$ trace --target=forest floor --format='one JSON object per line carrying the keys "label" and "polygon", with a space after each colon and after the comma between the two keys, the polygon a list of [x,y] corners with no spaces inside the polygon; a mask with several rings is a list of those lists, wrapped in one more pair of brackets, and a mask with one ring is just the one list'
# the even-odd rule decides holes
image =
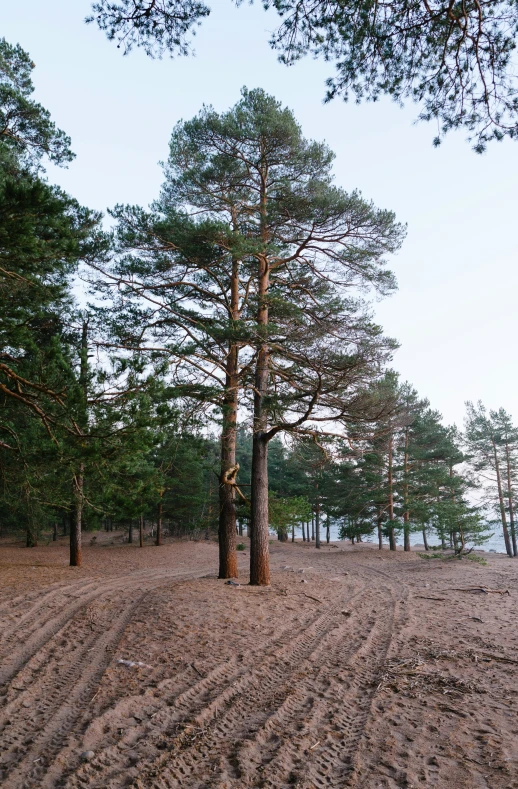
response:
{"label": "forest floor", "polygon": [[[232,586],[216,579],[217,547],[213,542],[176,542],[161,547],[100,544],[85,547],[83,568],[67,568],[67,548],[62,538],[58,544],[28,550],[4,542],[0,546],[0,784],[3,789],[66,788],[289,789],[436,787],[443,789],[518,789],[518,631],[516,627],[518,564],[502,556],[488,556],[488,567],[469,562],[425,561],[413,554],[379,552],[372,546],[323,547],[321,551],[304,544],[272,544],[272,588],[246,587],[248,552],[239,554],[242,586]],[[510,591],[510,595],[465,590],[474,586]],[[145,663],[131,667],[120,660]]]}

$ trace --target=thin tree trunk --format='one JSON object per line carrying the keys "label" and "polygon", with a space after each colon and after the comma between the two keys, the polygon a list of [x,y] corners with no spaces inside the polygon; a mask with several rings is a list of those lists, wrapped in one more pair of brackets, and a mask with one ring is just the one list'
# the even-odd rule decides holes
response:
{"label": "thin tree trunk", "polygon": [[409,522],[408,499],[408,437],[409,429],[407,425],[405,432],[405,454],[404,458],[405,470],[405,479],[404,496],[405,500],[404,523],[404,551],[408,553],[411,549],[410,544],[410,529]]}
{"label": "thin tree trunk", "polygon": [[315,546],[318,550],[321,548],[320,533],[320,502],[318,494],[318,482],[317,484],[317,495],[315,509],[315,533],[316,537]]}
{"label": "thin tree trunk", "polygon": [[509,514],[511,538],[514,558],[518,555],[517,541],[516,534],[514,516],[514,508],[511,478],[511,467],[509,446],[507,438],[505,443],[506,453],[507,477],[507,482],[509,506]]}
{"label": "thin tree trunk", "polygon": [[[73,514],[70,526],[70,566],[82,566],[82,528],[84,504],[84,475],[85,467],[84,462],[80,462],[73,480]],[[88,430],[87,400],[88,396],[88,322],[84,320],[82,326],[79,383],[82,399],[80,406],[80,412],[77,420],[83,434]]]}
{"label": "thin tree trunk", "polygon": [[53,541],[57,541],[58,533],[58,526],[57,521],[54,521],[53,524],[53,532],[52,539]]}
{"label": "thin tree trunk", "polygon": [[303,542],[306,542],[306,531],[307,523],[306,525],[303,521],[302,523],[302,536]]}
{"label": "thin tree trunk", "polygon": [[326,543],[329,544],[330,542],[330,528],[329,515],[326,520]]}
{"label": "thin tree trunk", "polygon": [[156,546],[162,546],[162,521],[163,513],[162,492],[161,497],[157,509],[157,525],[156,538],[155,542]]}
{"label": "thin tree trunk", "polygon": [[379,550],[383,550],[383,541],[382,524],[382,520],[383,516],[381,507],[378,507],[377,524],[378,538],[378,542]]}
{"label": "thin tree trunk", "polygon": [[133,543],[133,520],[131,517],[129,523],[128,539],[128,543],[131,544]]}
{"label": "thin tree trunk", "polygon": [[144,518],[142,514],[141,514],[139,518],[139,547],[144,547]]}
{"label": "thin tree trunk", "polygon": [[388,484],[389,506],[389,547],[391,551],[395,551],[396,549],[395,533],[393,525],[394,517],[393,489],[393,438],[391,434],[389,441],[388,456]]}
{"label": "thin tree trunk", "polygon": [[82,525],[84,498],[83,499],[84,477],[84,464],[80,462],[78,472],[75,476],[73,482],[73,510],[70,528],[70,566],[81,566],[82,562]]}
{"label": "thin tree trunk", "polygon": [[295,541],[295,527],[296,526],[292,525],[292,538],[291,540],[293,544]]}
{"label": "thin tree trunk", "polygon": [[312,515],[311,528],[311,541],[314,541],[315,539],[315,521],[314,514]]}
{"label": "thin tree trunk", "polygon": [[[427,538],[426,528],[423,528],[422,533],[424,546],[426,551],[430,550],[429,549]],[[446,547],[444,543],[444,538],[443,540],[443,548],[445,548]]]}
{"label": "thin tree trunk", "polygon": [[503,532],[507,555],[513,558],[513,551],[511,545],[507,524],[505,508],[502,489],[500,471],[496,445],[494,438],[491,438],[494,456],[495,468],[500,509]]}

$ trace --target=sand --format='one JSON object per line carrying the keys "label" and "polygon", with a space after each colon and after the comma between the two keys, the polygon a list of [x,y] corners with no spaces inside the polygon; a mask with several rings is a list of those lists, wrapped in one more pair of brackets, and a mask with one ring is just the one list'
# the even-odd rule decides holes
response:
{"label": "sand", "polygon": [[[0,547],[0,779],[2,789],[71,788],[285,789],[437,787],[441,789],[518,789],[517,649],[516,610],[518,563],[501,556],[488,556],[488,567],[469,562],[427,562],[412,554],[381,552],[370,546],[316,548],[301,544],[272,544],[272,588],[246,587],[248,552],[240,554],[241,586],[230,586],[216,578],[217,546],[212,542],[179,542],[160,547],[99,544],[85,547],[83,568],[68,568],[64,541],[41,548],[25,549],[4,543]],[[458,590],[476,586],[510,591],[509,595]]]}

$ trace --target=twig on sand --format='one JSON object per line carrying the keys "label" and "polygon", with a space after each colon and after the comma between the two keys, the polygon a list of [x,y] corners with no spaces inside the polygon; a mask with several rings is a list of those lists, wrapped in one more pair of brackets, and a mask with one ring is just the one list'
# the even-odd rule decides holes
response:
{"label": "twig on sand", "polygon": [[197,668],[194,663],[191,663],[190,665],[201,678],[204,678],[204,676]]}
{"label": "twig on sand", "polygon": [[419,595],[415,595],[416,598],[432,600],[440,601],[444,601],[448,598],[440,597],[436,597]]}
{"label": "twig on sand", "polygon": [[475,592],[487,594],[493,593],[491,594],[510,595],[510,591],[508,589],[502,590],[495,589],[491,589],[479,586],[474,587],[460,588],[448,588],[443,591],[452,591],[471,592],[471,593]]}
{"label": "twig on sand", "polygon": [[320,741],[318,741],[308,749],[310,750],[310,751],[314,749],[319,745],[320,745]]}

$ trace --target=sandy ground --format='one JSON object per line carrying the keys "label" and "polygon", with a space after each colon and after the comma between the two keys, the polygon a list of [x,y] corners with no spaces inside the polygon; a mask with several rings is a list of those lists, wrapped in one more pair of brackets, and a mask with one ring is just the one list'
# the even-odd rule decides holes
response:
{"label": "sandy ground", "polygon": [[[0,785],[5,789],[67,787],[208,789],[434,787],[449,789],[518,789],[517,649],[516,608],[518,562],[491,555],[487,568],[470,562],[425,562],[415,554],[381,552],[367,546],[316,549],[302,544],[272,545],[273,584],[269,589],[227,585],[215,577],[217,546],[206,541],[162,546],[95,545],[85,548],[83,568],[68,568],[64,543],[30,550],[0,545]],[[474,586],[511,591],[508,595],[459,590]],[[241,582],[246,585],[247,554],[240,554]],[[126,666],[117,660],[140,661],[144,666]]]}

